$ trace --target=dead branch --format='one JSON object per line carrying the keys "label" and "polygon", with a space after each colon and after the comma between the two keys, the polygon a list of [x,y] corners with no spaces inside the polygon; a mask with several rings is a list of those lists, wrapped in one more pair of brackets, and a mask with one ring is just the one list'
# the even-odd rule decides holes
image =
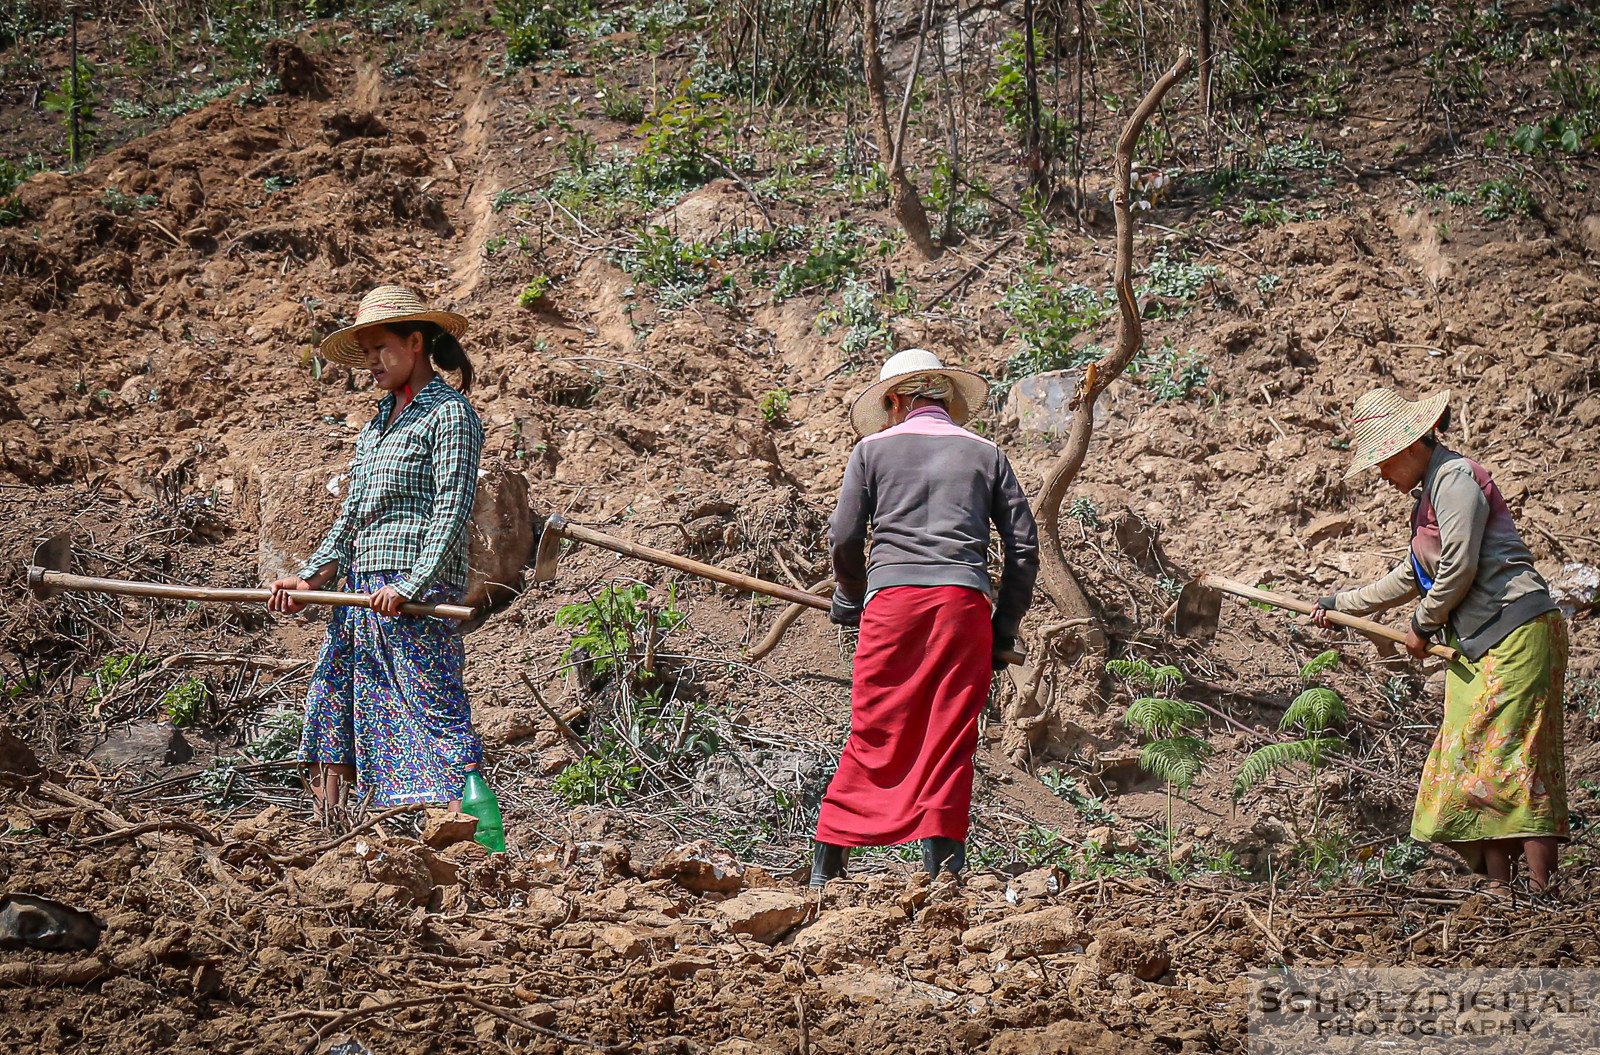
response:
{"label": "dead branch", "polygon": [[[1083,384],[1071,407],[1075,410],[1067,445],[1047,475],[1034,510],[1040,529],[1041,583],[1062,616],[1069,620],[1096,619],[1088,598],[1066,560],[1060,534],[1060,507],[1084,462],[1092,438],[1095,404],[1102,393],[1122,374],[1142,346],[1142,329],[1132,283],[1134,225],[1130,206],[1133,153],[1145,123],[1168,92],[1189,70],[1192,58],[1186,51],[1169,71],[1151,88],[1123,128],[1115,153],[1113,203],[1116,226],[1114,285],[1120,311],[1116,344],[1112,352],[1086,369]],[[1094,702],[1104,662],[1107,638],[1096,620],[1081,636],[1091,661],[1071,693],[1072,702],[1087,708]],[[1026,670],[1011,669],[1020,695],[1030,686],[1036,694],[1039,681]],[[1025,745],[1012,749],[1026,755]],[[1030,708],[1035,702],[1029,698],[1023,702]]]}
{"label": "dead branch", "polygon": [[905,174],[903,158],[899,157],[889,119],[883,62],[880,50],[880,34],[877,0],[862,0],[862,44],[866,80],[870,106],[888,181],[891,210],[913,244],[927,260],[937,259],[943,252],[942,247],[933,240],[927,215],[919,195]]}

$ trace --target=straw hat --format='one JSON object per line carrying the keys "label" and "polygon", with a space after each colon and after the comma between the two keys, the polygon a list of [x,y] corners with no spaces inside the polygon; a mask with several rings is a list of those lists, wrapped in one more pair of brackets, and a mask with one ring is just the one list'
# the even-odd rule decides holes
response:
{"label": "straw hat", "polygon": [[1352,412],[1354,461],[1344,478],[1348,479],[1400,452],[1433,429],[1445,411],[1451,392],[1447,389],[1426,398],[1413,402],[1388,389],[1376,389],[1357,399]]}
{"label": "straw hat", "polygon": [[409,291],[399,286],[385,285],[373,289],[361,300],[354,324],[336,331],[324,339],[320,349],[321,355],[330,361],[355,366],[365,365],[365,356],[356,338],[356,331],[373,325],[392,322],[418,321],[434,322],[459,339],[465,332],[469,323],[464,316],[449,311],[430,311]]}
{"label": "straw hat", "polygon": [[949,405],[950,416],[957,426],[964,424],[982,409],[988,393],[988,383],[980,374],[962,369],[945,367],[934,353],[921,349],[908,349],[891,357],[883,364],[878,381],[860,393],[852,403],[850,417],[858,436],[865,437],[881,431],[887,426],[889,417],[885,399],[892,388],[918,374],[940,374],[950,379],[954,389]]}

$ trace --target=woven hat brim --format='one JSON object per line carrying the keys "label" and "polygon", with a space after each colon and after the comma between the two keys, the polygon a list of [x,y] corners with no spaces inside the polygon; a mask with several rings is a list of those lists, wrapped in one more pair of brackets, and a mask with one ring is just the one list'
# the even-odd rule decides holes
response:
{"label": "woven hat brim", "polygon": [[851,423],[858,436],[863,438],[883,430],[889,419],[888,409],[884,405],[885,397],[893,387],[915,376],[925,374],[940,374],[950,378],[956,390],[949,409],[952,420],[956,425],[963,425],[981,411],[987,400],[989,389],[988,381],[977,373],[963,369],[945,368],[911,371],[878,381],[860,393],[852,403],[850,414]]}
{"label": "woven hat brim", "polygon": [[336,331],[324,339],[320,346],[320,353],[324,359],[346,365],[361,366],[365,364],[365,354],[361,349],[356,335],[360,330],[389,323],[413,321],[436,323],[453,336],[459,338],[468,330],[468,320],[462,315],[447,311],[425,311],[421,312],[401,312],[359,322]]}
{"label": "woven hat brim", "polygon": [[1342,478],[1348,480],[1404,450],[1434,427],[1446,409],[1451,392],[1447,389],[1414,404],[1417,411],[1395,421],[1392,426],[1366,443],[1358,442],[1352,465]]}

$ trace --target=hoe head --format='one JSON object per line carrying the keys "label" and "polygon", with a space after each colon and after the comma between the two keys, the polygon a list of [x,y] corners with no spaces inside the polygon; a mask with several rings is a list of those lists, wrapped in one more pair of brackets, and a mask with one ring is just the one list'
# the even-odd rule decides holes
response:
{"label": "hoe head", "polygon": [[541,531],[537,548],[532,579],[535,583],[553,582],[557,577],[557,564],[563,539],[561,531],[566,522],[559,514],[551,514],[545,521]]}
{"label": "hoe head", "polygon": [[1218,630],[1221,602],[1221,592],[1196,580],[1189,582],[1183,586],[1177,602],[1175,618],[1175,629],[1180,636],[1210,639]]}
{"label": "hoe head", "polygon": [[71,534],[62,533],[39,543],[35,548],[28,572],[29,588],[36,597],[43,599],[53,596],[56,591],[46,584],[44,573],[48,571],[59,572],[71,571]]}

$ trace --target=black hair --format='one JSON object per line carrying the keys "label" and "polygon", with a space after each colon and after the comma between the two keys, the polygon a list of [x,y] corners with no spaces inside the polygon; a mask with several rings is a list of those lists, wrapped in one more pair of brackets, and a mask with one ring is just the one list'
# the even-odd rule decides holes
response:
{"label": "black hair", "polygon": [[1438,434],[1449,431],[1451,421],[1451,408],[1447,405],[1439,418],[1430,431],[1422,436],[1421,439],[1425,446],[1431,450],[1436,449],[1439,442]]}
{"label": "black hair", "polygon": [[423,349],[436,367],[461,372],[460,392],[470,392],[474,376],[474,368],[457,338],[432,321],[401,321],[383,324],[384,328],[396,336],[403,338],[419,333],[423,335]]}

